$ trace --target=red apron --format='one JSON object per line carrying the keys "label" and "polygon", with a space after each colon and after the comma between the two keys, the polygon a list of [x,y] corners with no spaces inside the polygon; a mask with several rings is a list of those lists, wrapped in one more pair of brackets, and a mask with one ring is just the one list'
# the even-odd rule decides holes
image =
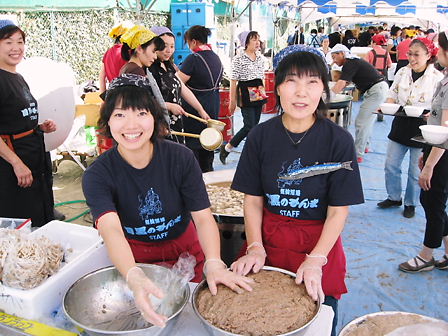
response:
{"label": "red apron", "polygon": [[[267,254],[266,265],[282,268],[295,273],[305,258],[307,253],[309,254],[318,242],[323,228],[324,221],[318,220],[300,220],[271,213],[264,208],[263,213],[262,231],[263,243]],[[325,295],[334,297],[340,300],[341,294],[348,293],[344,281],[346,270],[346,260],[340,236],[327,256],[328,262],[323,268],[322,285]],[[245,253],[246,245],[245,243],[241,251]]]}
{"label": "red apron", "polygon": [[181,236],[175,239],[159,242],[143,242],[135,240],[127,239],[133,253],[136,263],[163,264],[174,265],[177,261],[181,253],[187,252],[196,258],[195,276],[191,281],[196,282],[200,282],[202,279],[203,268],[205,257],[201,248],[194,223],[191,221],[186,230]]}

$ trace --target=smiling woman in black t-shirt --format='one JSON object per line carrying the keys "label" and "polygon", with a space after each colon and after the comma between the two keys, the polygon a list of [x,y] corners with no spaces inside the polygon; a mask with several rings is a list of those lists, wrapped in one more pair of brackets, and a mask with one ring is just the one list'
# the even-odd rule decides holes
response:
{"label": "smiling woman in black t-shirt", "polygon": [[327,68],[322,55],[316,50],[312,51],[293,51],[304,47],[291,46],[277,56],[281,60],[275,72],[276,91],[283,113],[255,127],[249,135],[240,159],[232,185],[233,189],[245,193],[244,203],[247,244],[246,255],[232,264],[232,269],[240,274],[246,274],[252,269],[255,273],[265,264],[286,269],[297,274],[296,283],[304,282],[310,296],[333,307],[335,313],[333,332],[337,321],[337,301],[343,293],[347,292],[344,281],[345,271],[345,257],[340,237],[348,212],[348,206],[364,202],[352,136],[346,131],[321,115],[327,109],[322,97],[325,91],[328,95]]}
{"label": "smiling woman in black t-shirt", "polygon": [[23,77],[17,73],[16,68],[23,58],[25,45],[25,33],[10,20],[0,20],[0,179],[1,183],[0,192],[0,217],[19,218],[32,218],[32,226],[41,226],[54,219],[53,210],[52,176],[50,156],[45,149],[43,134],[56,131],[56,124],[51,120],[45,120],[42,124],[38,124],[39,117],[37,103]]}
{"label": "smiling woman in black t-shirt", "polygon": [[106,245],[110,259],[126,280],[129,287],[132,291],[137,305],[145,319],[156,325],[161,326],[165,325],[166,317],[159,315],[152,310],[149,298],[150,294],[160,298],[163,294],[146,276],[136,263],[163,263],[174,264],[182,252],[188,252],[196,258],[195,277],[193,281],[200,281],[204,270],[211,293],[215,295],[217,291],[216,284],[222,283],[235,290],[242,288],[251,289],[246,282],[250,280],[230,272],[220,257],[219,231],[209,208],[210,204],[206,192],[200,169],[191,151],[184,146],[158,137],[162,121],[162,112],[150,93],[151,86],[147,78],[132,74],[125,74],[112,81],[100,112],[99,126],[111,134],[118,145],[102,155],[87,169],[83,178],[83,190],[97,227]]}

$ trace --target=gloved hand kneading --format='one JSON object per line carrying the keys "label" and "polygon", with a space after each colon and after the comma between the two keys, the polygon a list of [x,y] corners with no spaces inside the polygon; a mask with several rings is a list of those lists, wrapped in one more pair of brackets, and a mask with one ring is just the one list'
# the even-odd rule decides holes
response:
{"label": "gloved hand kneading", "polygon": [[159,299],[164,298],[164,293],[149,279],[141,268],[135,266],[128,270],[126,277],[126,282],[128,286],[133,293],[136,306],[139,310],[145,320],[156,326],[164,327],[167,321],[167,317],[156,313],[152,303],[149,296],[152,295]]}
{"label": "gloved hand kneading", "polygon": [[325,297],[322,287],[322,268],[327,262],[327,258],[322,255],[307,255],[305,260],[299,267],[296,273],[297,274],[296,281],[297,284],[304,282],[307,291],[313,300],[317,301],[318,297],[322,303]]}
{"label": "gloved hand kneading", "polygon": [[209,289],[212,295],[217,295],[217,284],[222,284],[228,287],[237,293],[242,293],[243,289],[249,291],[253,290],[252,289],[249,284],[254,282],[252,279],[239,275],[227,269],[227,265],[220,259],[207,259],[204,264],[204,273],[206,277]]}
{"label": "gloved hand kneading", "polygon": [[255,273],[258,273],[265,263],[266,256],[266,252],[263,246],[260,242],[252,242],[246,249],[246,255],[240,258],[231,265],[231,269],[236,273],[240,275],[247,275],[251,270]]}

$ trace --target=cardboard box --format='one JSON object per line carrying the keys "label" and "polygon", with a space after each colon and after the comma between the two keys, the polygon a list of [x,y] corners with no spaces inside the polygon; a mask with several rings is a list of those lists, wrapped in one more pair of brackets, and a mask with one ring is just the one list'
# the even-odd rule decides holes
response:
{"label": "cardboard box", "polygon": [[29,234],[35,236],[45,236],[55,243],[60,243],[66,249],[70,249],[73,251],[66,254],[66,260],[61,265],[59,270],[35,288],[27,290],[15,289],[0,284],[0,309],[6,313],[29,319],[37,320],[43,317],[49,318],[53,311],[57,310],[62,304],[63,297],[70,286],[77,280],[88,273],[101,268],[112,265],[107,253],[106,248],[96,229],[90,227],[58,221],[53,221]]}
{"label": "cardboard box", "polygon": [[100,114],[100,110],[101,104],[80,104],[75,106],[75,117],[79,116],[84,115],[86,119],[85,122],[85,126],[97,126],[98,121]]}

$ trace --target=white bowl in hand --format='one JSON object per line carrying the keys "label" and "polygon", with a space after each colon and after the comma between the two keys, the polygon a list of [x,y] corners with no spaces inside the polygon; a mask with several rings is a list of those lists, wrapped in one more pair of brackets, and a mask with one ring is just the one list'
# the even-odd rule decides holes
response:
{"label": "white bowl in hand", "polygon": [[398,110],[400,106],[399,104],[388,103],[384,103],[380,105],[380,109],[383,114],[395,114]]}
{"label": "white bowl in hand", "polygon": [[420,106],[416,106],[406,105],[404,108],[406,115],[410,117],[420,117],[423,112],[424,108],[425,107]]}
{"label": "white bowl in hand", "polygon": [[441,144],[448,140],[448,127],[436,125],[423,125],[419,127],[422,133],[423,138],[429,143],[432,144]]}

